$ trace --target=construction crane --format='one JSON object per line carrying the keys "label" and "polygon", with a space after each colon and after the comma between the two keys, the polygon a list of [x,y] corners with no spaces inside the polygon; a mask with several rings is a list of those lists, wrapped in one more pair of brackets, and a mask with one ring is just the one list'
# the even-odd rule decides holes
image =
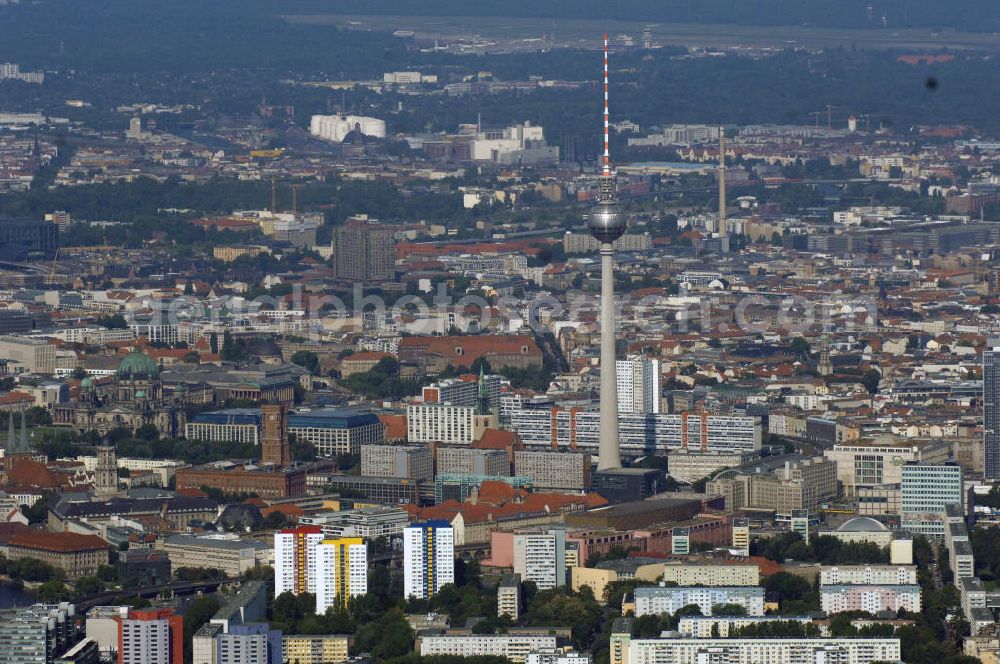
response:
{"label": "construction crane", "polygon": [[832,130],[832,111],[839,108],[831,104],[827,104],[824,110],[812,112],[808,114],[814,118],[815,125],[818,129],[819,125],[820,117],[824,115],[826,116],[828,128]]}
{"label": "construction crane", "polygon": [[60,249],[61,248],[57,248],[54,255],[51,265],[48,277],[48,283],[54,283]]}

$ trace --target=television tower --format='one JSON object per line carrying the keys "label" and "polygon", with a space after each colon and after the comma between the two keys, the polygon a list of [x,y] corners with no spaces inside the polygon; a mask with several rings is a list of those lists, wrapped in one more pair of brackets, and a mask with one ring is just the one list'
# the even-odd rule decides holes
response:
{"label": "television tower", "polygon": [[725,127],[720,127],[719,157],[718,178],[719,208],[718,220],[719,218],[718,232],[720,238],[726,238],[727,234],[726,203],[726,164]]}
{"label": "television tower", "polygon": [[617,202],[614,176],[611,170],[609,150],[608,57],[608,34],[604,33],[604,93],[602,170],[599,180],[598,202],[588,215],[588,227],[592,235],[600,244],[601,266],[601,302],[600,319],[601,341],[600,364],[600,420],[598,470],[619,469],[621,465],[615,343],[616,338],[613,251],[613,242],[624,234],[626,227],[626,218]]}

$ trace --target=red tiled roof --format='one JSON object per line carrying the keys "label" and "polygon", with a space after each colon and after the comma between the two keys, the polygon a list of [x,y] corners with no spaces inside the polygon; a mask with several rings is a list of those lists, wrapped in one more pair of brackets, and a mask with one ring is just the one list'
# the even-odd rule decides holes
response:
{"label": "red tiled roof", "polygon": [[515,488],[506,482],[496,481],[485,481],[480,484],[479,490],[478,501],[485,503],[491,503],[495,505],[500,505],[513,499],[516,494]]}
{"label": "red tiled roof", "polygon": [[[513,488],[503,483],[485,482],[481,485],[479,495],[476,503],[447,500],[437,505],[424,508],[406,505],[402,506],[414,518],[427,520],[432,519],[442,519],[450,521],[460,512],[466,524],[491,521],[503,517],[516,517],[522,515],[544,512],[558,513],[570,509],[593,509],[607,504],[607,500],[597,494],[573,495],[562,494],[532,493]],[[492,486],[499,483],[504,486]]]}
{"label": "red tiled roof", "polygon": [[761,576],[769,576],[784,571],[783,565],[761,556],[752,556],[746,559],[757,565],[759,569]]}
{"label": "red tiled roof", "polygon": [[506,449],[518,443],[519,439],[518,434],[514,431],[486,428],[480,440],[472,442],[471,447],[479,449]]}
{"label": "red tiled roof", "polygon": [[184,358],[193,351],[189,348],[177,349],[159,348],[142,344],[142,350],[146,355],[155,360],[170,358],[179,360]]}
{"label": "red tiled roof", "polygon": [[244,219],[219,217],[213,218],[203,218],[191,220],[190,223],[205,227],[209,227],[213,226],[217,228],[244,229],[249,229],[258,227],[257,223],[253,221]]}
{"label": "red tiled roof", "polygon": [[29,529],[27,525],[17,522],[0,522],[0,545],[7,545],[12,537]]}
{"label": "red tiled roof", "polygon": [[365,351],[361,352],[356,352],[343,358],[341,363],[356,362],[377,362],[383,359],[393,357],[390,353],[371,351]]}
{"label": "red tiled roof", "polygon": [[412,354],[436,355],[446,359],[455,366],[463,365],[469,367],[480,357],[495,354],[520,355],[541,358],[542,354],[533,337],[522,335],[470,335],[468,336],[449,336],[437,337],[423,336],[405,337],[400,340],[400,355],[407,351]]}
{"label": "red tiled roof", "polygon": [[13,535],[9,540],[9,545],[61,553],[65,553],[108,548],[107,542],[96,536],[66,532],[60,533],[54,533],[43,531],[30,530]]}
{"label": "red tiled roof", "polygon": [[34,397],[30,394],[17,391],[12,391],[0,397],[0,405],[5,405],[21,403],[34,403]]}
{"label": "red tiled roof", "polygon": [[60,483],[53,472],[45,465],[30,458],[20,458],[11,464],[12,468],[8,469],[7,478],[9,484],[23,487],[54,488],[59,487]]}
{"label": "red tiled roof", "polygon": [[300,506],[293,504],[280,504],[264,508],[261,512],[262,516],[266,517],[273,513],[278,512],[287,517],[293,517],[296,519],[304,514],[304,510]]}
{"label": "red tiled roof", "polygon": [[385,436],[387,440],[405,440],[407,437],[407,419],[405,415],[378,414],[378,418],[386,427],[386,432]]}

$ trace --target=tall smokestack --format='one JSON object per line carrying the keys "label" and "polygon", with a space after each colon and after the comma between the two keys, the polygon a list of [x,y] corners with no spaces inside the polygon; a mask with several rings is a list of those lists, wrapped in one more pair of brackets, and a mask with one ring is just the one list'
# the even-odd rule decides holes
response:
{"label": "tall smokestack", "polygon": [[718,183],[719,187],[719,223],[718,230],[720,238],[724,238],[727,236],[726,217],[726,195],[725,154],[726,152],[724,127],[720,127],[720,143]]}

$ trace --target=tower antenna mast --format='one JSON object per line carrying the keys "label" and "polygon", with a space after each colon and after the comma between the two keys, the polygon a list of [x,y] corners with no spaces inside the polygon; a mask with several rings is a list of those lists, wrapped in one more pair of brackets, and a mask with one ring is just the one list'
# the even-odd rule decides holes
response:
{"label": "tower antenna mast", "polygon": [[602,169],[602,178],[611,178],[609,142],[609,64],[608,60],[609,50],[608,32],[604,32],[603,55],[603,146]]}

